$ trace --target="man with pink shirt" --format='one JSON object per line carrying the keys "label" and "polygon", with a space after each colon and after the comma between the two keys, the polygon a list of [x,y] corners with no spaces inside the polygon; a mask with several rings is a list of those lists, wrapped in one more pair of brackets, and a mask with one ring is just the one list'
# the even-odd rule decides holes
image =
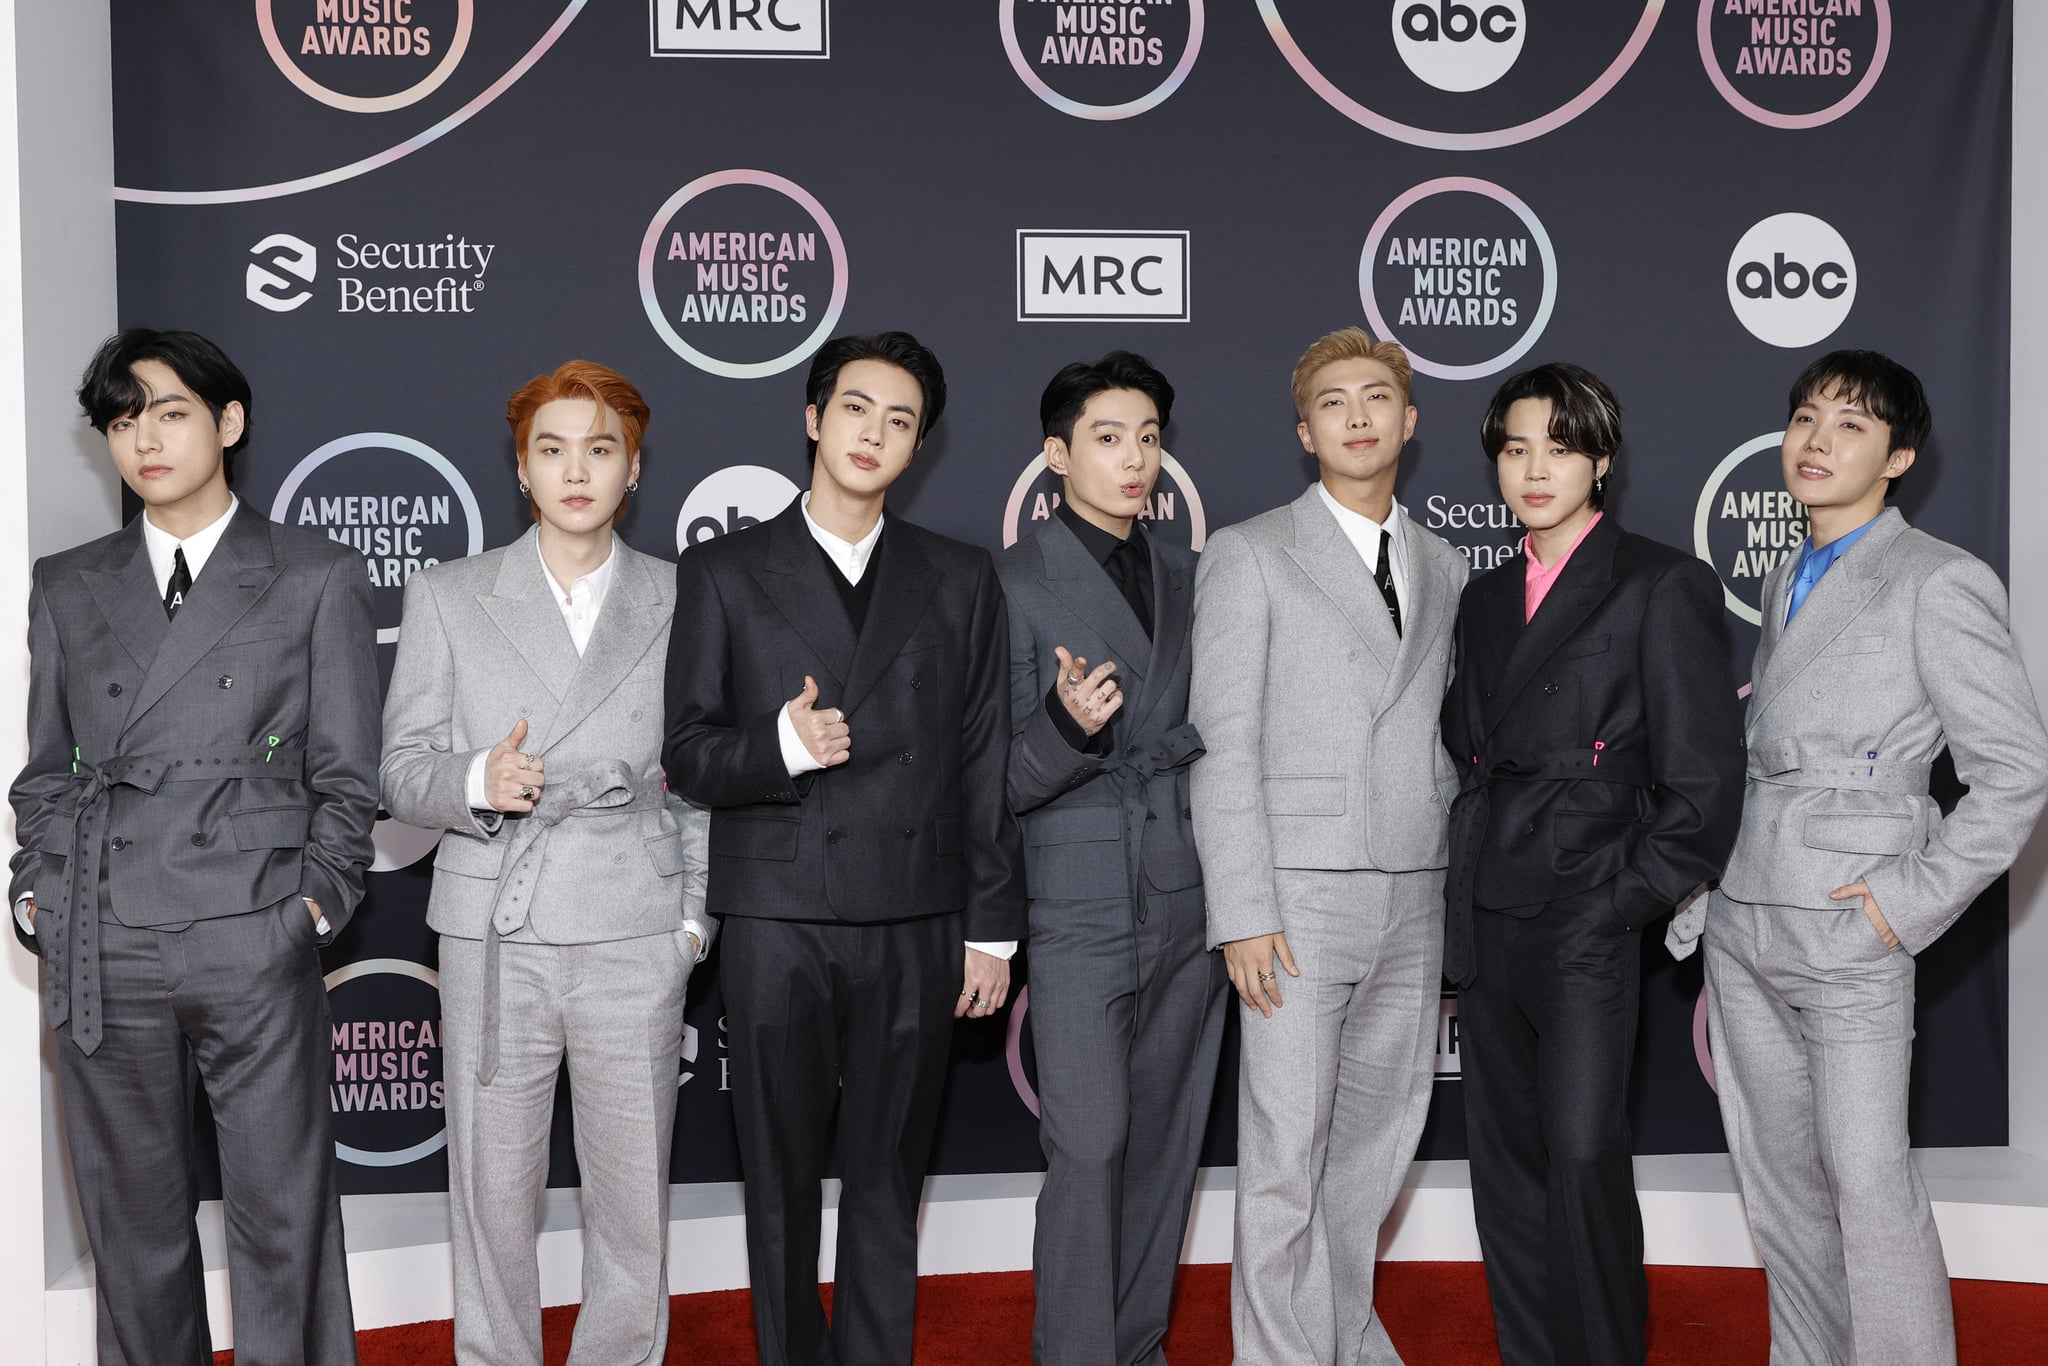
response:
{"label": "man with pink shirt", "polygon": [[1515,375],[1494,395],[1481,430],[1504,500],[1528,530],[1519,553],[1470,584],[1455,627],[1458,668],[1442,708],[1442,736],[1462,779],[1452,812],[1444,972],[1460,989],[1461,1058],[1474,1203],[1503,1366],[1642,1363],[1647,1300],[1626,1107],[1638,1013],[1641,929],[1721,870],[1739,829],[1745,757],[1718,580],[1710,567],[1663,544],[1626,532],[1603,509],[1622,439],[1619,406],[1602,380],[1562,362]]}

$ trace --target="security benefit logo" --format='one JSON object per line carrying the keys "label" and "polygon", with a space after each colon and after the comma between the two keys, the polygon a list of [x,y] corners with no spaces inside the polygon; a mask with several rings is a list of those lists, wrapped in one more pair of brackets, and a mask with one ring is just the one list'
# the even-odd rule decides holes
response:
{"label": "security benefit logo", "polygon": [[254,9],[265,48],[281,74],[304,94],[328,106],[356,113],[377,113],[403,108],[422,100],[445,83],[462,61],[474,29],[474,0],[257,0]]}
{"label": "security benefit logo", "polygon": [[1526,354],[1546,327],[1555,302],[1559,266],[1544,224],[1518,196],[1490,182],[1467,177],[1448,177],[1419,184],[1394,200],[1371,226],[1359,260],[1360,299],[1374,334],[1402,342],[1416,370],[1443,379],[1477,379],[1505,369]]}
{"label": "security benefit logo", "polygon": [[829,0],[649,0],[652,55],[683,57],[823,58],[829,57]]}
{"label": "security benefit logo", "polygon": [[1797,212],[1772,215],[1750,228],[1737,243],[1727,262],[1727,291],[1732,309],[1745,328],[1760,340],[1782,348],[1806,348],[1831,336],[1848,317],[1856,298],[1857,275],[1854,255],[1845,239],[1832,225],[1814,216]]}
{"label": "security benefit logo", "polygon": [[780,514],[800,492],[790,479],[776,470],[756,465],[739,465],[719,469],[700,482],[684,499],[677,518],[676,545],[679,554],[716,537],[753,526]]}
{"label": "security benefit logo", "polygon": [[444,456],[421,441],[393,433],[369,432],[336,438],[303,457],[286,477],[270,509],[273,521],[317,531],[362,553],[371,583],[380,644],[395,643],[399,635],[404,584],[414,572],[442,561],[479,553],[483,548],[483,520],[468,479]]}
{"label": "security benefit logo", "polygon": [[1696,556],[1716,568],[1724,587],[1724,601],[1728,611],[1752,625],[1761,625],[1761,596],[1765,578],[1781,561],[1797,553],[1809,532],[1805,510],[1785,488],[1782,461],[1783,432],[1762,434],[1728,452],[1707,479],[1695,508],[1694,547]]}
{"label": "security benefit logo", "polygon": [[1205,23],[1203,0],[1001,0],[1001,38],[1013,69],[1028,89],[1053,108],[1071,116],[1094,120],[1112,120],[1135,116],[1158,106],[1178,89],[1197,58]]}
{"label": "security benefit logo", "polygon": [[1789,129],[1813,128],[1836,120],[1860,104],[1881,76],[1891,49],[1892,22],[1888,0],[1700,0],[1696,30],[1700,57],[1709,78],[1726,101],[1749,118],[1768,126]]}
{"label": "security benefit logo", "polygon": [[360,961],[335,970],[325,977],[332,1031],[332,1072],[330,1090],[337,1158],[359,1166],[395,1167],[416,1161],[446,1147],[442,1057],[443,1035],[437,973],[409,960],[386,958]]}
{"label": "security benefit logo", "polygon": [[1068,230],[1018,230],[1017,235],[1017,321],[1187,321],[1190,317],[1190,233],[1185,231],[1143,232]]}
{"label": "security benefit logo", "polygon": [[830,334],[843,309],[848,286],[846,248],[837,226],[818,199],[794,181],[766,171],[735,169],[705,175],[680,188],[657,210],[643,237],[639,259],[639,283],[645,315],[659,336],[681,357],[701,370],[727,378],[757,378],[778,374],[804,361]]}
{"label": "security benefit logo", "polygon": [[1380,134],[1409,144],[1440,149],[1473,150],[1511,146],[1551,132],[1597,104],[1632,67],[1647,43],[1666,0],[1610,0],[1601,4],[1548,5],[1516,0],[1256,0],[1268,33],[1296,75],[1338,113]]}
{"label": "security benefit logo", "polygon": [[478,312],[497,246],[453,231],[411,241],[386,234],[349,231],[336,234],[327,251],[332,268],[323,283],[319,247],[290,233],[272,233],[250,246],[244,277],[247,301],[271,312],[290,312],[319,296],[323,307],[340,314],[398,315],[403,314],[465,315]]}
{"label": "security benefit logo", "polygon": [[1473,574],[1482,573],[1511,558],[1519,547],[1524,528],[1507,505],[1499,501],[1457,502],[1441,494],[1429,494],[1423,503],[1421,520],[1426,527],[1444,538],[1464,555]]}
{"label": "security benefit logo", "polygon": [[[1162,451],[1160,472],[1151,495],[1138,518],[1149,534],[1162,536],[1169,542],[1200,551],[1206,539],[1206,520],[1199,493],[1187,470],[1170,454]],[[1052,517],[1062,500],[1063,479],[1049,470],[1042,451],[1026,464],[1010,492],[1003,514],[1003,546],[1008,547]]]}

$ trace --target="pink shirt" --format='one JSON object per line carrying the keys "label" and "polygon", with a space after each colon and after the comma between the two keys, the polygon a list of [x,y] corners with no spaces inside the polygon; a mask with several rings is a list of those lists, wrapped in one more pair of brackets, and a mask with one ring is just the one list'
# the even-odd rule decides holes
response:
{"label": "pink shirt", "polygon": [[1532,618],[1574,552],[1605,513],[1597,511],[1563,555],[1551,566],[1545,567],[1537,560],[1527,534],[1523,538],[1522,548],[1525,558],[1525,622]]}

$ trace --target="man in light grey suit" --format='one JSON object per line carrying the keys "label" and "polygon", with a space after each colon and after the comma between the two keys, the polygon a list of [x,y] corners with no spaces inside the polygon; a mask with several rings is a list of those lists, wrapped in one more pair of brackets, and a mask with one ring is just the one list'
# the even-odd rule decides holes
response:
{"label": "man in light grey suit", "polygon": [[[1769,1275],[1773,1362],[1793,1366],[1938,1366],[1956,1360],[1948,1277],[1926,1194],[1910,1157],[1907,1114],[1916,953],[1932,943],[2015,858],[2048,796],[2048,738],[2007,627],[2005,590],[1991,569],[1965,552],[1909,527],[1884,499],[1924,442],[1932,420],[1918,379],[1882,354],[1850,351],[1819,358],[1794,383],[1783,450],[1785,483],[1811,517],[1808,543],[1767,577],[1747,722],[1748,782],[1738,847],[1704,915],[1709,1019],[1722,1113],[1753,1233]],[[1968,791],[1945,819],[1928,793],[1929,770],[1945,744]],[[1689,953],[1702,916],[1697,910],[1672,927],[1673,952]]]}
{"label": "man in light grey suit", "polygon": [[248,380],[210,341],[191,333],[129,329],[104,343],[79,388],[80,402],[145,511],[119,532],[37,562],[30,606],[29,759],[10,792],[20,849],[11,862],[18,935],[42,957],[45,1019],[55,1031],[67,1135],[99,1293],[98,1360],[105,1366],[205,1366],[213,1361],[194,1212],[192,1117],[195,1085],[204,1085],[218,1139],[238,1359],[343,1366],[356,1360],[333,1152],[328,1006],[316,946],[332,941],[360,901],[376,809],[377,679],[368,577],[355,550],[263,518],[229,491],[228,456],[245,442],[251,402]]}
{"label": "man in light grey suit", "polygon": [[1012,714],[1007,789],[1023,830],[1030,922],[1030,1022],[1038,1066],[1040,1135],[1049,1170],[1036,1207],[1033,1358],[1041,1366],[1151,1366],[1158,1363],[1215,1075],[1225,1002],[1221,958],[1209,951],[1188,797],[1189,766],[1201,756],[1199,733],[1187,721],[1194,554],[1148,537],[1137,524],[1155,485],[1174,389],[1143,357],[1115,351],[1093,364],[1069,364],[1053,378],[1040,401],[1047,463],[1063,480],[1063,498],[1052,520],[996,558],[1010,619]]}
{"label": "man in light grey suit", "polygon": [[1415,428],[1406,353],[1350,327],[1317,341],[1296,365],[1293,386],[1302,444],[1318,461],[1320,479],[1300,499],[1209,538],[1197,576],[1191,716],[1208,750],[1192,773],[1193,819],[1205,873],[1210,943],[1223,946],[1229,977],[1243,1002],[1233,1326],[1238,1360],[1268,1366],[1399,1361],[1370,1300],[1378,1231],[1402,1184],[1426,1115],[1439,1008],[1448,808],[1457,780],[1438,738],[1457,601],[1469,571],[1461,553],[1411,522],[1393,499],[1400,450]]}
{"label": "man in light grey suit", "polygon": [[569,1360],[594,1366],[651,1366],[664,1358],[669,1312],[665,1261],[669,1175],[686,979],[708,946],[713,922],[703,913],[709,818],[667,792],[660,758],[663,680],[675,589],[669,565],[626,547],[611,529],[635,485],[648,408],[633,385],[606,367],[575,360],[526,384],[508,404],[520,473],[539,525],[509,546],[424,570],[407,583],[403,632],[385,710],[384,802],[398,820],[443,829],[427,918],[440,937],[458,1360],[466,1366],[540,1366],[542,1351],[535,1215],[546,1173],[556,1076],[567,1061],[585,1222],[582,1301]]}

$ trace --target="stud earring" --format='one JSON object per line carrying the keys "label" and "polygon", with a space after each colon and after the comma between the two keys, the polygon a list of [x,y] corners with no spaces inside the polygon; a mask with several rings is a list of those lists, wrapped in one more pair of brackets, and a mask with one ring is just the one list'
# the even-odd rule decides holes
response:
{"label": "stud earring", "polygon": [[630,496],[637,493],[638,484],[637,480],[628,483],[625,490],[626,494]]}
{"label": "stud earring", "polygon": [[518,483],[519,492],[523,496],[530,496],[531,491],[527,483],[523,480]]}

